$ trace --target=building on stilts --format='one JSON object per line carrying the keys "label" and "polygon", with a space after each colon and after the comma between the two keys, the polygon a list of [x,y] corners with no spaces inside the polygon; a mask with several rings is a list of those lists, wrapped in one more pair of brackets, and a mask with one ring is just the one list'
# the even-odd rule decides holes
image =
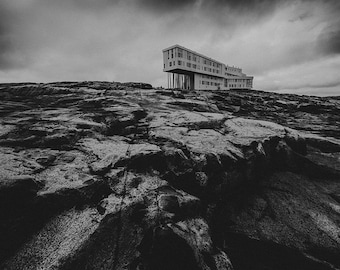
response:
{"label": "building on stilts", "polygon": [[253,77],[243,73],[241,68],[226,65],[220,62],[186,48],[179,45],[175,45],[163,50],[163,62],[164,64],[163,71],[167,73],[168,78],[168,88],[171,89],[198,90],[218,90],[241,89],[251,89],[253,86]]}

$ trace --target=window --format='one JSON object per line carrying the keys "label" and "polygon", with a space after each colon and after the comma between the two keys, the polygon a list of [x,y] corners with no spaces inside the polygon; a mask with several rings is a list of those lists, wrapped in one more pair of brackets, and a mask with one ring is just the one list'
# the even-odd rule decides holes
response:
{"label": "window", "polygon": [[191,67],[191,63],[187,63],[187,67],[191,68],[189,67]]}
{"label": "window", "polygon": [[178,65],[181,65],[182,64],[180,60],[178,60]]}
{"label": "window", "polygon": [[183,50],[179,48],[178,49],[178,57],[182,58],[183,56]]}
{"label": "window", "polygon": [[193,64],[193,68],[196,69],[196,64]]}
{"label": "window", "polygon": [[169,66],[172,66],[172,62],[169,62]]}

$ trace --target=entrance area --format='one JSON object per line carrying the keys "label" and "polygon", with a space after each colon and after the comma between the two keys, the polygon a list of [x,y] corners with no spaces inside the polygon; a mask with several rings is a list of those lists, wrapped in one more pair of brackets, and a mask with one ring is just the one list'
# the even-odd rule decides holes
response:
{"label": "entrance area", "polygon": [[168,77],[168,89],[172,89],[189,90],[193,90],[194,88],[194,74],[187,74],[173,73],[169,72],[167,73]]}

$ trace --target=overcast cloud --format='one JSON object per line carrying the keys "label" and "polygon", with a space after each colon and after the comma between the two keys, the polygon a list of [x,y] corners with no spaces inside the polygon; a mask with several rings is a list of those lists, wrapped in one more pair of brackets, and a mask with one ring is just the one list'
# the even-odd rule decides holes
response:
{"label": "overcast cloud", "polygon": [[162,49],[175,44],[179,44],[228,64],[241,67],[245,73],[254,76],[254,88],[273,91],[327,95],[340,95],[340,1],[335,0],[210,0],[36,0],[0,0],[0,82],[14,82],[25,81],[44,82],[64,80],[86,80],[137,81],[148,82],[156,86],[166,86],[166,76],[162,71]]}

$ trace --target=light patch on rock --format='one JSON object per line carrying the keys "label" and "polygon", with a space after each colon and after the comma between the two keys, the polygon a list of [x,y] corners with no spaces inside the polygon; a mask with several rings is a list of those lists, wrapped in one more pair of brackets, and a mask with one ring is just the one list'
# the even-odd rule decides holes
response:
{"label": "light patch on rock", "polygon": [[221,121],[226,118],[225,114],[218,113],[204,112],[192,112],[184,110],[177,110],[179,111],[150,113],[153,119],[150,122],[150,128],[154,128],[166,126],[181,126],[191,124],[204,122]]}
{"label": "light patch on rock", "polygon": [[12,125],[0,124],[0,136],[2,136],[14,130],[15,129],[15,125]]}
{"label": "light patch on rock", "polygon": [[340,214],[340,205],[329,202],[328,204],[333,210],[339,214]]}
{"label": "light patch on rock", "polygon": [[11,269],[23,269],[27,270],[44,269],[57,269],[64,258],[77,251],[81,246],[99,226],[99,222],[102,218],[95,209],[87,208],[81,211],[72,209],[61,214],[51,219],[37,234],[32,236],[32,238],[4,265]]}
{"label": "light patch on rock", "polygon": [[338,243],[340,243],[340,229],[338,225],[336,224],[331,220],[324,214],[311,210],[308,213],[312,218],[319,229],[324,232],[331,238]]}
{"label": "light patch on rock", "polygon": [[[93,179],[93,177],[90,173],[88,167],[86,157],[81,153],[77,151],[71,151],[74,157],[72,161],[70,162],[66,159],[63,160],[63,158],[57,159],[55,163],[36,175],[36,180],[43,181],[45,182],[45,187],[38,193],[41,195],[47,193],[52,193],[60,189],[65,188],[77,188],[83,186],[85,182]],[[72,154],[69,151],[68,155]]]}

